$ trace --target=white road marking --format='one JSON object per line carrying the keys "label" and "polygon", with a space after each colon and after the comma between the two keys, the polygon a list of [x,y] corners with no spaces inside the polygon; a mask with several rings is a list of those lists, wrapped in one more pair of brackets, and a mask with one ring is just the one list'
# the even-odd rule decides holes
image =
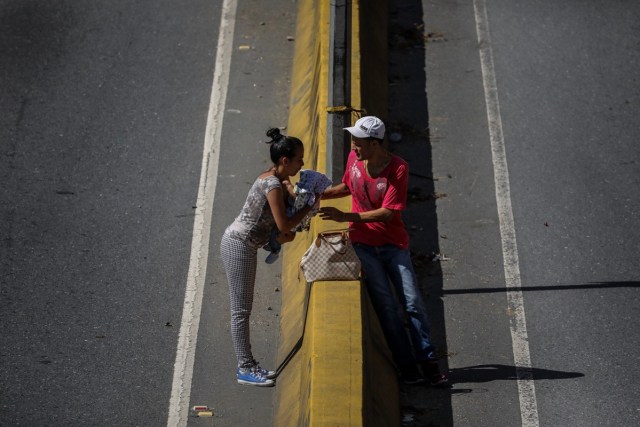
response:
{"label": "white road marking", "polygon": [[529,427],[537,427],[539,423],[534,381],[532,373],[525,313],[521,284],[521,280],[514,222],[511,202],[509,178],[499,102],[487,13],[485,0],[474,0],[474,7],[485,96],[494,170],[495,187],[501,234],[508,307],[511,317],[511,331],[512,343],[519,395],[522,425]]}
{"label": "white road marking", "polygon": [[167,425],[169,427],[186,426],[189,413],[189,406],[195,354],[209,250],[209,238],[211,227],[212,210],[217,181],[221,134],[227,93],[237,6],[237,0],[224,0],[222,10],[212,87],[204,144],[201,172],[192,238],[191,254],[181,323],[177,347]]}

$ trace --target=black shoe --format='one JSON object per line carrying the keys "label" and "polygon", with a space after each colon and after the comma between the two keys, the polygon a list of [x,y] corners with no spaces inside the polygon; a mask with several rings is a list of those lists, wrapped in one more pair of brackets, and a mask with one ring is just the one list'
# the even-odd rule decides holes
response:
{"label": "black shoe", "polygon": [[421,363],[425,381],[428,381],[431,386],[440,387],[444,387],[448,386],[449,381],[446,375],[440,371],[439,365],[437,359],[432,359]]}
{"label": "black shoe", "polygon": [[411,385],[419,384],[424,382],[424,378],[421,376],[417,366],[414,364],[403,365],[399,366],[401,380],[404,384]]}

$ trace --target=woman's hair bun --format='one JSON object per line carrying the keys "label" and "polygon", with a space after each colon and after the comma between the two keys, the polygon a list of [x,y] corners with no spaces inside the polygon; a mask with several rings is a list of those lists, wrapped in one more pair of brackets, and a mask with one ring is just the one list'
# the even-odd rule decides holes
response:
{"label": "woman's hair bun", "polygon": [[271,138],[271,141],[267,141],[267,143],[272,143],[278,140],[283,137],[280,132],[280,129],[276,128],[270,128],[266,133],[267,136]]}
{"label": "woman's hair bun", "polygon": [[282,156],[291,159],[297,154],[299,149],[304,149],[302,141],[298,138],[281,134],[280,128],[271,128],[265,133],[271,140],[265,142],[270,145],[269,149],[270,153],[270,157],[274,165],[278,165]]}

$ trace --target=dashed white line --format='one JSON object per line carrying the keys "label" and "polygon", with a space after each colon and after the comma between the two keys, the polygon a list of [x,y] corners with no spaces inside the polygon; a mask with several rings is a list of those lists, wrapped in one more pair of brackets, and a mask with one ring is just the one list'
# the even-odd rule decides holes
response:
{"label": "dashed white line", "polygon": [[177,346],[167,424],[168,427],[186,426],[188,414],[195,354],[209,250],[209,238],[211,227],[212,210],[217,181],[221,134],[227,93],[237,6],[237,0],[223,0],[213,80],[205,136],[199,188],[197,198],[190,259],[181,324]]}
{"label": "dashed white line", "polygon": [[521,413],[522,425],[528,427],[537,427],[539,423],[535,386],[533,380],[523,297],[521,289],[521,280],[514,222],[511,200],[508,169],[496,80],[486,4],[486,0],[474,0],[474,6],[479,49],[483,80],[494,171],[495,189],[499,216],[508,307],[511,316],[511,334]]}

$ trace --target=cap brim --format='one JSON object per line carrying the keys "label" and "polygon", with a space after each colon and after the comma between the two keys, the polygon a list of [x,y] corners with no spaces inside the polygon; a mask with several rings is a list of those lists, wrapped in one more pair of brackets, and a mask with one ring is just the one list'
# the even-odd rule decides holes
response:
{"label": "cap brim", "polygon": [[367,138],[370,136],[358,127],[353,126],[355,127],[350,127],[344,128],[342,129],[346,130],[352,135],[358,138]]}

